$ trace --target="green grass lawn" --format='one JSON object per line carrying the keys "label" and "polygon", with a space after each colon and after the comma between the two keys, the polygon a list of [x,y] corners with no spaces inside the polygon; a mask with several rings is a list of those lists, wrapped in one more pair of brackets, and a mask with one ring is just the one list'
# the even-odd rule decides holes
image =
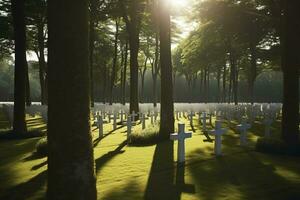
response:
{"label": "green grass lawn", "polygon": [[[126,139],[126,127],[119,126],[116,131],[112,131],[112,124],[104,124],[105,136],[102,140],[97,139],[97,129],[93,126],[95,167],[97,178],[98,199],[116,200],[149,199],[157,200],[182,199],[191,200],[195,199],[208,200],[226,199],[231,200],[245,199],[294,200],[300,199],[300,158],[280,155],[268,155],[255,152],[254,145],[257,138],[264,134],[262,126],[258,121],[249,134],[249,148],[243,148],[239,147],[239,135],[235,133],[233,127],[223,138],[223,156],[216,158],[213,154],[213,143],[202,141],[207,138],[201,133],[199,124],[195,118],[193,127],[187,126],[186,130],[193,131],[193,137],[186,140],[186,164],[177,166],[177,142],[166,142],[151,146],[141,147],[127,146]],[[44,199],[46,188],[46,173],[47,167],[46,158],[40,158],[33,155],[38,138],[24,140],[0,141],[0,199]],[[39,117],[27,119],[32,128],[46,128]],[[280,127],[278,121],[273,128],[274,137],[278,137]],[[141,132],[141,124],[133,127],[133,132]],[[188,119],[180,118],[188,125]],[[149,119],[146,126],[151,126]]]}

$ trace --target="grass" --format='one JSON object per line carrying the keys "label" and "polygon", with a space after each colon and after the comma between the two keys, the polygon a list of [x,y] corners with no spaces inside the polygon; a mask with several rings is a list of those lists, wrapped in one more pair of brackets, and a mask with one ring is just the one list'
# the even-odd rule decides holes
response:
{"label": "grass", "polygon": [[[216,158],[213,154],[213,142],[203,142],[206,138],[201,131],[201,127],[195,118],[194,127],[190,127],[186,118],[180,118],[187,124],[186,131],[193,131],[193,137],[186,140],[186,165],[177,165],[177,142],[166,141],[158,144],[142,147],[128,146],[126,139],[126,127],[118,126],[118,130],[112,131],[112,124],[104,124],[105,138],[97,139],[97,129],[93,126],[95,167],[97,179],[98,198],[105,200],[161,199],[202,200],[250,200],[254,199],[263,200],[295,200],[300,199],[300,158],[283,155],[272,155],[264,154],[254,151],[256,140],[263,135],[262,126],[258,121],[250,131],[249,140],[249,147],[243,148],[239,146],[239,136],[233,126],[223,138],[223,156]],[[46,187],[46,173],[47,167],[46,158],[42,158],[33,154],[38,138],[8,141],[0,141],[0,199],[44,199]],[[132,130],[133,134],[142,134],[141,125],[135,125]],[[275,137],[279,134],[280,128],[276,123],[272,130]],[[152,127],[148,119],[146,132],[152,129],[156,130],[156,126]]]}

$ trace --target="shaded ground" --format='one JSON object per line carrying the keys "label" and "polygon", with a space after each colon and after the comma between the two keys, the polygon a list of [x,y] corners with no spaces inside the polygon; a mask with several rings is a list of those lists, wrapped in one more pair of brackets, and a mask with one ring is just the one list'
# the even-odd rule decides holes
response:
{"label": "shaded ground", "polygon": [[[104,128],[107,136],[101,140],[96,138],[98,130],[93,126],[95,138],[94,143],[95,164],[97,179],[98,199],[116,200],[149,199],[177,200],[182,199],[221,200],[255,199],[268,200],[266,199],[295,200],[300,199],[300,157],[294,157],[267,155],[259,153],[253,151],[254,141],[263,134],[263,127],[258,121],[251,131],[249,147],[244,149],[239,146],[239,135],[234,132],[234,128],[230,130],[228,134],[223,137],[223,157],[215,158],[213,154],[213,142],[203,142],[206,138],[201,131],[201,127],[195,118],[193,127],[189,126],[185,129],[194,131],[192,139],[186,140],[186,165],[178,165],[173,161],[177,159],[177,143],[167,142],[152,146],[142,147],[128,147],[126,140],[126,126],[112,132],[112,124],[106,124]],[[0,199],[43,199],[46,188],[46,171],[47,167],[46,158],[40,158],[32,155],[38,138],[10,141],[0,141]],[[274,135],[277,136],[280,127],[276,124],[273,129]],[[45,124],[29,121],[40,129]],[[133,132],[142,129],[140,125],[134,127]],[[182,119],[188,124],[187,118]],[[148,120],[147,125],[150,125]]]}

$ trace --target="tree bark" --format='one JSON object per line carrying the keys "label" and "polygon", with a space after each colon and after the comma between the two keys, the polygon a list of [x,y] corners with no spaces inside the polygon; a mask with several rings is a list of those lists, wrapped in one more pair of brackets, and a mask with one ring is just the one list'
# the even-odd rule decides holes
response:
{"label": "tree bark", "polygon": [[160,124],[160,133],[161,137],[168,139],[170,134],[174,132],[174,116],[173,93],[172,71],[171,52],[171,34],[169,6],[166,1],[160,1],[159,12],[160,10],[160,21],[159,25],[160,31],[160,52],[161,74],[161,101]]}
{"label": "tree bark", "polygon": [[116,29],[115,33],[114,50],[113,67],[112,65],[111,79],[109,95],[109,105],[112,105],[113,101],[113,92],[115,81],[116,74],[117,70],[116,67],[117,69],[118,50],[118,45],[119,29],[119,19],[116,19],[115,24]]}
{"label": "tree bark", "polygon": [[31,106],[31,97],[30,84],[29,73],[27,60],[26,58],[25,69],[25,74],[26,78],[25,76],[26,82],[26,106]]}
{"label": "tree bark", "polygon": [[[257,74],[257,62],[256,47],[253,38],[251,38],[250,46],[251,58],[251,66],[250,70],[249,85],[249,96],[250,102],[253,106],[254,102],[254,86]],[[253,37],[255,36],[251,36]]]}
{"label": "tree bark", "polygon": [[94,48],[95,34],[95,30],[96,12],[96,0],[90,0],[90,6],[89,25],[89,55],[90,73],[90,81],[91,81],[90,85],[91,103],[91,107],[94,107],[94,77],[93,73],[94,69],[94,60],[93,62],[94,54]]}
{"label": "tree bark", "polygon": [[152,71],[153,87],[153,106],[156,107],[157,107],[157,78],[159,71],[159,34],[160,33],[156,32],[155,41],[155,56],[154,65],[152,67]]}
{"label": "tree bark", "polygon": [[140,94],[141,98],[141,103],[145,102],[144,101],[144,83],[145,75],[147,68],[147,63],[148,59],[146,56],[146,60],[145,60],[143,69],[140,69],[141,83],[141,90]]}
{"label": "tree bark", "polygon": [[217,97],[217,102],[220,103],[221,99],[221,79],[220,81],[221,77],[221,69],[222,68],[218,67],[217,72],[217,90],[218,88]]}
{"label": "tree bark", "polygon": [[128,42],[126,39],[125,49],[124,62],[123,77],[122,93],[122,104],[125,105],[126,103],[126,85],[127,73],[127,69],[128,53]]}
{"label": "tree bark", "polygon": [[88,0],[77,1],[67,0],[51,0],[48,4],[49,34],[49,51],[48,55],[49,71],[49,94],[48,117],[48,176],[47,199],[71,199],[76,200],[83,199],[96,200],[97,197],[92,140],[90,125],[90,81],[88,23]]}
{"label": "tree bark", "polygon": [[226,73],[227,75],[226,70],[226,63],[225,61],[223,68],[223,79],[222,77],[223,84],[223,93],[222,91],[223,94],[222,99],[225,104],[226,100]]}
{"label": "tree bark", "polygon": [[130,0],[129,3],[129,12],[127,16],[126,10],[127,10],[125,6],[123,1],[120,1],[122,7],[123,15],[126,24],[127,32],[129,37],[130,57],[130,109],[129,109],[131,114],[134,110],[134,112],[137,113],[139,112],[138,83],[138,54],[140,42],[139,38],[140,28],[141,19],[141,15],[143,4],[140,0]]}
{"label": "tree bark", "polygon": [[299,13],[300,1],[296,0],[285,0],[284,3],[284,7],[285,13],[283,18],[283,22],[282,49],[282,59],[283,81],[283,99],[282,122],[282,139],[287,143],[291,145],[298,144],[299,142],[299,69],[300,61],[298,53],[299,51],[300,41],[299,37],[300,31]]}
{"label": "tree bark", "polygon": [[15,44],[15,70],[14,74],[15,78],[14,83],[14,113],[13,126],[13,130],[15,134],[24,134],[27,130],[25,118],[25,109],[26,87],[26,70],[27,66],[26,55],[26,29],[25,25],[24,6],[24,0],[11,0],[11,4],[13,21],[14,36]]}
{"label": "tree bark", "polygon": [[41,92],[41,104],[43,105],[47,104],[46,93],[47,92],[45,87],[46,87],[45,83],[46,79],[46,64],[44,52],[44,44],[45,40],[44,35],[44,24],[41,19],[41,22],[37,25],[38,29],[38,47],[39,51],[38,55],[39,65],[39,76]]}

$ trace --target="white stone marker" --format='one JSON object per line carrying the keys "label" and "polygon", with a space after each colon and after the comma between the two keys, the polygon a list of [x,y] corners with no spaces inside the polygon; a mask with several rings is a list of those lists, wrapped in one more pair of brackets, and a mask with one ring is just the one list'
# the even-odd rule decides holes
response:
{"label": "white stone marker", "polygon": [[131,115],[131,119],[132,117],[131,121],[134,122],[135,122],[135,117],[139,115],[134,112],[136,111],[133,111]]}
{"label": "white stone marker", "polygon": [[202,116],[200,116],[200,121],[202,118],[202,122],[203,130],[204,131],[208,130],[206,128],[206,121],[208,117],[207,116],[205,111],[204,113],[203,111]]}
{"label": "white stone marker", "polygon": [[124,120],[124,118],[123,117],[125,113],[123,112],[125,111],[121,110],[120,116],[120,120],[122,124]]}
{"label": "white stone marker", "polygon": [[111,111],[110,113],[109,111],[108,116],[109,123],[111,123]]}
{"label": "white stone marker", "polygon": [[188,114],[188,116],[190,120],[190,125],[193,126],[193,116],[195,116],[194,112],[192,110],[190,114]]}
{"label": "white stone marker", "polygon": [[97,125],[99,129],[99,138],[102,138],[103,136],[103,120],[102,116],[98,116],[97,119]]}
{"label": "white stone marker", "polygon": [[271,135],[271,129],[270,131],[271,128],[271,124],[272,126],[273,120],[270,118],[266,117],[263,122],[265,126],[265,137],[270,137]]}
{"label": "white stone marker", "polygon": [[222,135],[226,133],[227,129],[222,129],[221,126],[221,121],[216,121],[215,124],[215,130],[210,131],[210,135],[211,134],[215,136],[214,149],[215,155],[218,156],[222,155],[221,149],[222,143]]}
{"label": "white stone marker", "polygon": [[151,123],[153,126],[154,120],[154,115],[155,114],[151,113],[150,113],[149,117],[150,116]]}
{"label": "white stone marker", "polygon": [[185,133],[185,124],[181,122],[179,123],[178,124],[178,133],[174,133],[170,135],[170,139],[173,140],[178,140],[177,158],[179,163],[181,163],[185,162],[185,140],[186,138],[190,138],[192,137],[192,133],[190,132]]}
{"label": "white stone marker", "polygon": [[131,118],[129,115],[127,118],[127,124],[126,122],[127,126],[127,140],[130,141],[131,129],[132,125],[131,122]]}
{"label": "white stone marker", "polygon": [[145,129],[146,125],[145,127],[145,114],[142,113],[141,116],[142,129]]}
{"label": "white stone marker", "polygon": [[243,119],[241,124],[237,125],[237,128],[240,132],[240,142],[241,146],[246,146],[247,144],[247,130],[251,128],[251,125],[246,123],[246,121],[247,120]]}
{"label": "white stone marker", "polygon": [[180,112],[176,111],[175,110],[176,120],[179,120],[179,113]]}
{"label": "white stone marker", "polygon": [[154,121],[156,122],[157,121],[158,113],[156,110],[154,113]]}
{"label": "white stone marker", "polygon": [[117,115],[115,111],[113,114],[113,130],[116,130],[117,128]]}
{"label": "white stone marker", "polygon": [[209,124],[212,125],[212,112],[211,112],[207,115],[209,115]]}

